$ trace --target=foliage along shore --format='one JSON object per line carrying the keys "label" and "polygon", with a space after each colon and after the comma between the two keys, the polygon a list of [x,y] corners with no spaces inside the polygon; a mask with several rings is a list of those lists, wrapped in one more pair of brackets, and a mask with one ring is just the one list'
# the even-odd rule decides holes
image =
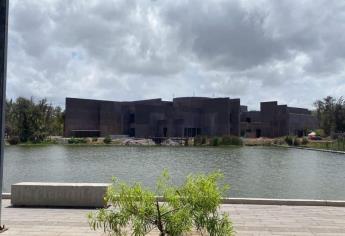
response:
{"label": "foliage along shore", "polygon": [[[287,136],[273,139],[265,138],[242,138],[231,136],[215,137],[197,136],[197,137],[184,140],[179,140],[169,139],[169,138],[158,144],[151,139],[125,138],[111,139],[110,137],[100,138],[75,138],[49,137],[48,139],[41,142],[36,142],[14,143],[12,145],[27,146],[63,145],[86,146],[156,146],[197,147],[225,147],[258,146],[296,146],[310,148],[340,151],[345,151],[345,138],[340,137],[336,139],[325,138],[321,140],[311,140],[306,137]],[[8,141],[6,141],[6,145],[11,145]]]}

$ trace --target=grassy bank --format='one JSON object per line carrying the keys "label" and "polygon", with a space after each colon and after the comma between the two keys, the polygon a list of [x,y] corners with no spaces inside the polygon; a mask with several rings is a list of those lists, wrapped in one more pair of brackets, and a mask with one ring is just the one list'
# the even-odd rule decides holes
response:
{"label": "grassy bank", "polygon": [[312,141],[307,143],[309,144],[303,145],[303,146],[311,148],[321,149],[339,151],[345,151],[345,139],[337,139],[337,140],[319,141]]}

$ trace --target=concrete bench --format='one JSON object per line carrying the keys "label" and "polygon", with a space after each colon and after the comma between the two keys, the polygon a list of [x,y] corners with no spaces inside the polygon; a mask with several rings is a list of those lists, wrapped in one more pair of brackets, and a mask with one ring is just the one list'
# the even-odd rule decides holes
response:
{"label": "concrete bench", "polygon": [[29,206],[52,207],[78,207],[97,208],[104,207],[104,195],[107,189],[110,184],[104,183],[60,183],[38,182],[22,182],[11,185],[11,204],[14,206]]}

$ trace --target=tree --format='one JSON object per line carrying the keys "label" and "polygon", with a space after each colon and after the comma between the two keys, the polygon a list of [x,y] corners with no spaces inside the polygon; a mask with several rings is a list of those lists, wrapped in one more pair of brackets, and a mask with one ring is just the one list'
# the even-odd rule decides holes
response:
{"label": "tree", "polygon": [[34,98],[28,99],[20,97],[15,100],[17,101],[10,100],[6,101],[6,134],[8,138],[13,137],[18,137],[21,142],[25,142],[29,141],[34,142],[40,142],[45,140],[47,136],[52,135],[61,135],[63,131],[63,113],[61,107],[54,107],[50,104],[48,104],[47,99],[42,99],[35,103],[33,99]]}
{"label": "tree", "polygon": [[326,135],[330,135],[333,132],[345,132],[345,102],[343,98],[341,97],[338,99],[329,96],[321,100],[315,101],[314,105],[316,108],[316,115],[318,119],[319,123],[319,125],[324,131]]}
{"label": "tree", "polygon": [[168,173],[164,172],[157,182],[157,187],[156,194],[163,196],[166,202],[160,204],[152,191],[145,189],[139,184],[134,184],[132,187],[114,180],[113,185],[109,187],[105,197],[105,201],[110,204],[113,208],[99,210],[98,212],[89,214],[89,222],[91,227],[95,230],[99,228],[103,228],[104,232],[114,235],[126,235],[126,229],[131,228],[131,235],[142,236],[147,234],[154,229],[158,229],[161,236],[167,235],[174,236],[182,235],[195,229],[201,233],[207,233],[211,236],[222,236],[233,235],[233,230],[231,222],[227,214],[218,212],[222,195],[227,189],[226,185],[219,187],[218,183],[222,176],[219,172],[208,175],[189,175],[182,186],[174,186],[171,182]]}

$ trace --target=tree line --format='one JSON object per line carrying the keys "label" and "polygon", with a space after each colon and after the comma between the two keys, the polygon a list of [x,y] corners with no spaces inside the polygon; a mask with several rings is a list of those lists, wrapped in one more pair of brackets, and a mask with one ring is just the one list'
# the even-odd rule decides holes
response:
{"label": "tree line", "polygon": [[316,108],[315,113],[317,117],[319,123],[319,127],[324,131],[327,136],[331,135],[334,133],[345,133],[345,101],[343,97],[335,98],[331,96],[327,96],[321,100],[317,100],[314,104],[315,108]]}
{"label": "tree line", "polygon": [[35,102],[33,98],[28,99],[19,96],[16,100],[6,100],[5,112],[6,116],[5,131],[6,138],[14,143],[21,142],[30,142],[37,143],[45,141],[48,136],[61,135],[63,134],[64,120],[64,112],[61,107],[57,106],[54,107],[52,104],[48,103],[47,99],[42,99]]}

